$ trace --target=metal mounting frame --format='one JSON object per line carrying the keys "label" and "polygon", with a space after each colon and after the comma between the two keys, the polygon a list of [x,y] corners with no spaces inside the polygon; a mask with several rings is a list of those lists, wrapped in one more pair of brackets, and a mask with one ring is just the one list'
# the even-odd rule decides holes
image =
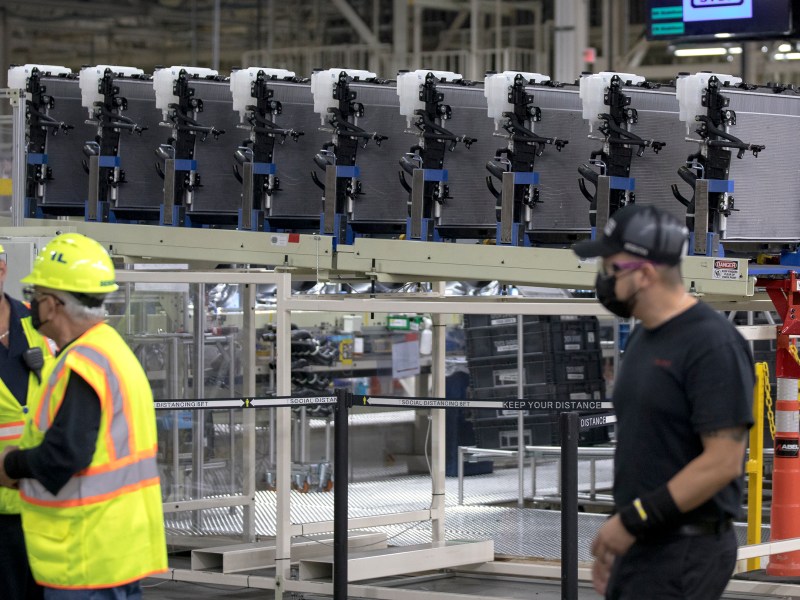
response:
{"label": "metal mounting frame", "polygon": [[793,343],[790,337],[800,335],[800,284],[797,272],[791,271],[786,278],[759,282],[765,289],[782,319],[783,325],[777,327],[777,341],[776,374],[777,378],[800,378],[800,367],[789,352],[789,346]]}
{"label": "metal mounting frame", "polygon": [[13,226],[21,226],[24,221],[26,170],[25,134],[26,128],[26,108],[27,96],[24,90],[18,89],[0,89],[0,99],[8,98],[12,107],[12,126],[13,131],[12,142],[12,196],[11,217]]}
{"label": "metal mounting frame", "polygon": [[[334,250],[334,240],[331,236],[210,229],[171,228],[157,226],[90,222],[70,220],[25,219],[25,227],[12,227],[9,218],[0,218],[0,236],[46,236],[68,231],[80,232],[96,239],[114,255],[122,257],[127,262],[170,262],[189,263],[196,267],[224,264],[263,266],[292,270],[296,274],[309,273],[318,280],[371,278],[383,281],[429,281],[498,280],[504,283],[573,289],[590,289],[594,286],[596,262],[578,259],[570,249],[535,248],[356,238],[351,245],[338,244]],[[719,278],[713,256],[686,256],[683,261],[682,270],[687,287],[691,292],[725,304],[754,300],[755,277],[749,275],[747,259],[724,259],[736,265],[734,278]]]}
{"label": "metal mounting frame", "polygon": [[[444,296],[444,281],[481,278],[554,287],[586,289],[593,286],[596,268],[593,261],[581,261],[568,249],[526,248],[359,238],[351,245],[339,245],[335,252],[332,238],[325,236],[205,229],[195,229],[76,221],[27,219],[24,227],[12,227],[9,219],[0,219],[0,236],[47,236],[66,231],[78,231],[93,237],[126,262],[141,263],[150,261],[201,264],[273,265],[292,273],[217,271],[179,271],[155,272],[119,270],[119,281],[256,283],[267,281],[277,283],[276,350],[277,395],[291,394],[290,325],[293,311],[358,312],[420,312],[433,314],[435,326],[448,314],[509,312],[515,314],[606,314],[594,300],[538,301],[523,298],[457,299]],[[278,408],[276,421],[277,463],[276,550],[275,577],[264,584],[276,590],[276,597],[281,598],[284,591],[301,591],[309,584],[290,580],[291,539],[299,527],[291,524],[289,511],[291,471],[291,414],[289,408]],[[310,272],[318,280],[332,277],[362,277],[390,280],[434,281],[434,295],[381,298],[347,296],[299,297],[291,296],[291,276]],[[733,302],[753,297],[755,279],[749,276],[746,260],[736,260],[737,278],[715,279],[713,257],[687,257],[683,269],[689,289]],[[444,410],[436,409],[432,411],[432,502],[429,510],[421,511],[413,518],[431,519],[432,543],[444,541]],[[434,327],[433,362],[441,367],[434,370],[433,397],[444,397],[444,327]],[[254,530],[253,510],[245,511],[245,532],[252,537]],[[193,575],[219,584],[231,576],[203,573]],[[245,504],[253,499],[249,482],[244,494],[233,500]],[[249,284],[246,306],[254,306],[254,286]],[[244,320],[250,336],[255,336],[252,322]],[[387,519],[397,519],[398,515],[385,515]]]}

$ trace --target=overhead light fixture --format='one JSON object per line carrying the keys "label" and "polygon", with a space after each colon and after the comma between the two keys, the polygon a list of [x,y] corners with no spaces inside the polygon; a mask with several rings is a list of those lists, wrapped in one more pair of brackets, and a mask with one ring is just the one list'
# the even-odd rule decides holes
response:
{"label": "overhead light fixture", "polygon": [[735,55],[741,55],[744,49],[740,46],[729,46],[727,47],[699,48],[687,48],[675,50],[674,49],[673,54],[678,57],[714,56]]}
{"label": "overhead light fixture", "polygon": [[715,39],[716,38],[723,39],[730,38],[734,35],[730,33],[718,33],[714,34]]}
{"label": "overhead light fixture", "polygon": [[675,57],[688,57],[711,56],[723,56],[729,53],[729,49],[722,47],[707,47],[705,48],[686,48],[676,49],[674,53]]}
{"label": "overhead light fixture", "polygon": [[792,45],[787,43],[783,43],[778,46],[778,52],[783,53],[791,52],[792,48]]}
{"label": "overhead light fixture", "polygon": [[786,53],[784,57],[787,60],[800,60],[800,52],[789,52],[791,53]]}
{"label": "overhead light fixture", "polygon": [[773,58],[776,60],[784,60],[786,56],[784,53],[777,53],[773,55]]}

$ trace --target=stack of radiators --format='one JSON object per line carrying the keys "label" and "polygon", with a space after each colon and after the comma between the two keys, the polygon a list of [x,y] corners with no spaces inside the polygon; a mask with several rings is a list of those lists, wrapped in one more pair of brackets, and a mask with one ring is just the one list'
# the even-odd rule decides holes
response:
{"label": "stack of radiators", "polygon": [[[800,211],[795,210],[800,196],[800,172],[795,165],[796,123],[800,113],[800,96],[789,90],[762,87],[723,89],[738,117],[732,134],[767,147],[758,158],[733,159],[729,178],[735,181],[735,210],[727,221],[726,240],[744,243],[795,243],[800,237]],[[590,138],[576,85],[536,85],[526,87],[543,118],[536,125],[537,134],[570,140],[561,153],[549,146],[537,160],[541,204],[534,206],[533,231],[541,233],[542,241],[565,245],[589,231],[589,204],[578,189],[578,166],[587,162],[591,153],[603,147],[600,140]],[[456,134],[478,138],[469,150],[461,145],[446,155],[450,194],[442,206],[438,230],[443,237],[475,239],[493,238],[497,221],[497,201],[486,186],[486,165],[507,142],[496,135],[494,121],[488,117],[482,86],[439,85],[453,116],[445,126]],[[407,131],[393,83],[354,82],[352,87],[366,110],[358,126],[388,136],[381,146],[371,143],[357,153],[362,193],[355,198],[351,223],[355,232],[391,236],[403,232],[408,212],[408,193],[400,186],[398,160],[420,141]],[[274,156],[279,189],[273,196],[269,219],[275,228],[297,231],[318,231],[323,192],[311,180],[315,154],[333,135],[319,124],[309,84],[278,80],[269,83],[283,109],[278,126],[304,131],[303,137],[276,145]],[[217,138],[210,136],[197,142],[196,161],[200,182],[186,211],[193,222],[233,228],[242,204],[242,185],[234,175],[234,154],[250,135],[234,110],[227,80],[193,80],[191,84],[205,107],[196,120],[226,132]],[[171,140],[171,128],[162,125],[150,78],[118,78],[114,81],[129,104],[124,114],[145,129],[141,134],[122,133],[118,157],[125,174],[112,207],[117,219],[157,222],[165,187],[158,173],[156,151]],[[631,176],[636,181],[636,203],[657,205],[682,218],[686,210],[673,196],[669,186],[677,183],[684,193],[690,191],[675,172],[699,146],[686,138],[686,127],[678,118],[678,105],[674,88],[624,87],[640,117],[632,129],[639,137],[667,142],[663,151],[632,158]],[[49,116],[74,127],[67,133],[49,134],[46,151],[50,175],[40,207],[45,215],[84,215],[88,184],[84,146],[97,138],[97,126],[88,123],[77,79],[45,76],[42,80],[55,102]]]}

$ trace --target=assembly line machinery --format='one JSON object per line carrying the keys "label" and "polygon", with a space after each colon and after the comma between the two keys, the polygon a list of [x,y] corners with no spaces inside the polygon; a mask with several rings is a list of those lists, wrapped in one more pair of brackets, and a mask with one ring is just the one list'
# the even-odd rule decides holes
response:
{"label": "assembly line machinery", "polygon": [[800,224],[792,208],[799,175],[789,159],[794,144],[792,123],[800,109],[796,93],[785,86],[744,84],[738,77],[708,73],[681,74],[670,85],[659,85],[627,73],[585,74],[575,84],[555,82],[542,74],[510,72],[488,74],[483,84],[466,81],[457,73],[423,70],[399,74],[393,82],[371,73],[343,68],[317,71],[308,79],[280,69],[248,68],[224,77],[213,70],[189,67],[167,67],[147,76],[138,69],[103,65],[85,68],[77,75],[59,67],[27,65],[10,69],[11,87],[24,90],[26,184],[23,213],[30,217],[78,216],[89,220],[326,235],[347,246],[359,237],[429,241],[488,240],[497,245],[563,247],[603,226],[609,214],[629,202],[654,204],[684,219],[695,234],[692,254],[712,255],[794,249]]}
{"label": "assembly line machinery", "polygon": [[[490,73],[483,84],[465,81],[459,74],[424,70],[399,74],[394,82],[371,73],[343,68],[317,71],[308,79],[280,69],[243,69],[226,78],[208,68],[168,67],[149,76],[136,69],[102,65],[82,70],[79,76],[59,67],[28,65],[10,70],[8,96],[14,107],[14,192],[11,217],[0,217],[0,236],[34,251],[57,232],[78,231],[99,240],[126,268],[118,270],[125,295],[142,294],[156,286],[191,291],[194,317],[182,330],[203,339],[206,323],[198,317],[206,285],[237,284],[242,310],[241,334],[217,339],[221,353],[241,352],[241,395],[255,396],[256,284],[275,285],[276,394],[291,395],[291,321],[299,312],[430,313],[434,318],[433,397],[444,395],[444,314],[599,314],[593,300],[533,301],[504,297],[490,300],[445,298],[443,281],[478,279],[573,289],[592,288],[596,267],[566,249],[575,239],[596,234],[613,210],[631,202],[657,205],[686,220],[694,236],[682,271],[689,289],[719,309],[770,310],[772,304],[757,288],[764,276],[783,282],[800,238],[800,214],[794,210],[800,175],[790,159],[800,98],[781,86],[748,86],[737,78],[712,74],[680,75],[672,85],[656,85],[624,72],[586,75],[574,84],[555,82],[540,73]],[[274,572],[266,577],[174,572],[171,577],[300,592],[325,593],[331,585],[291,579],[292,538],[330,532],[331,522],[299,522],[290,515],[292,430],[290,408],[277,408],[273,434],[276,439]],[[431,505],[398,514],[350,516],[350,529],[429,520],[433,546],[412,558],[408,570],[486,563],[494,553],[488,545],[445,545],[444,415],[432,410]],[[169,516],[242,507],[241,534],[247,543],[256,539],[255,463],[256,422],[252,412],[227,425],[242,430],[242,483],[233,495],[215,498],[201,493],[165,504]],[[398,298],[379,295],[291,296],[291,282],[300,278],[324,281],[433,281],[433,293]],[[189,263],[190,271],[138,271],[152,263]],[[398,592],[361,585],[355,591],[386,599],[404,597]],[[202,366],[206,344],[194,344],[187,362]],[[197,378],[191,388],[194,401],[206,401]],[[475,572],[514,574],[488,563]],[[162,344],[150,335],[141,335],[138,344]],[[194,270],[232,264],[243,270]],[[749,263],[763,253],[774,266]]]}

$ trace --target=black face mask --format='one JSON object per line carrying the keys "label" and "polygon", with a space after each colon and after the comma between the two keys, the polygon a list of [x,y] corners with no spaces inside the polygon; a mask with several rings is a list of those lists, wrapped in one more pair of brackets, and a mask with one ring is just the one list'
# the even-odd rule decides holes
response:
{"label": "black face mask", "polygon": [[41,321],[39,313],[39,302],[38,298],[33,298],[30,302],[30,306],[31,324],[37,331],[45,324],[50,320]]}
{"label": "black face mask", "polygon": [[627,319],[631,317],[639,290],[635,292],[628,298],[623,300],[618,298],[615,291],[616,279],[616,274],[606,275],[598,273],[596,279],[596,293],[598,301],[608,310],[619,317]]}

